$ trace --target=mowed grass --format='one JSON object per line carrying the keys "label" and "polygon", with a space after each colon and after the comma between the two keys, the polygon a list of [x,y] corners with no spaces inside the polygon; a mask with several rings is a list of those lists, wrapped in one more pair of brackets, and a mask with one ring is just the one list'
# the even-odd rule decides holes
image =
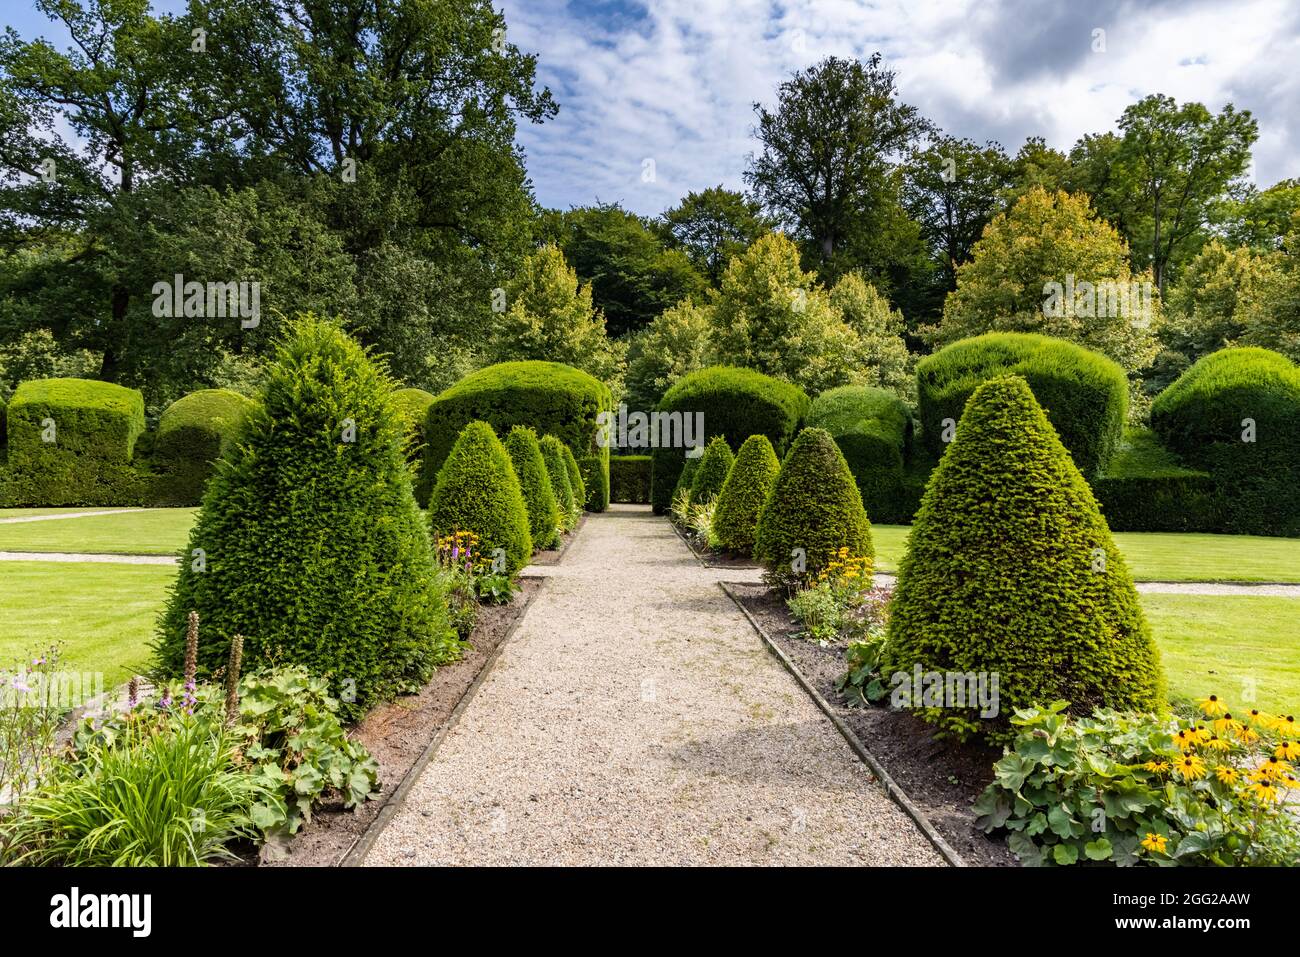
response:
{"label": "mowed grass", "polygon": [[[1135,581],[1215,581],[1300,583],[1300,539],[1208,534],[1120,532],[1113,535]],[[894,573],[906,550],[906,541],[910,526],[890,525],[872,525],[872,536],[876,554],[876,571]]]}
{"label": "mowed grass", "polygon": [[[177,555],[187,544],[189,531],[196,517],[197,508],[160,508],[138,511],[21,523],[0,523],[0,551],[52,552],[159,555]],[[8,517],[17,510],[0,510],[0,518]]]}
{"label": "mowed grass", "polygon": [[1214,693],[1236,708],[1255,708],[1289,714],[1300,713],[1300,599],[1241,596],[1224,597],[1193,595],[1145,594],[1140,599],[1162,654],[1171,701],[1177,704],[1197,700]]}
{"label": "mowed grass", "polygon": [[68,563],[7,561],[0,564],[0,668],[9,668],[56,643],[62,644],[64,671],[103,672],[105,690],[126,681],[147,664],[155,620],[177,571],[169,566],[96,563]]}

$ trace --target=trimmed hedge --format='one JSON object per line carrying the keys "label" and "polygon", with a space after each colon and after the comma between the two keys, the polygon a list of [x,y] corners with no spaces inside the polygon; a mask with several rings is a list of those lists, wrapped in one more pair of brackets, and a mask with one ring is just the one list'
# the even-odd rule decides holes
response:
{"label": "trimmed hedge", "polygon": [[484,560],[492,561],[497,549],[504,551],[507,572],[513,576],[529,562],[533,550],[528,509],[510,456],[489,424],[477,420],[465,426],[438,474],[429,505],[429,525],[434,541],[458,531],[468,531],[477,536],[479,554]]}
{"label": "trimmed hedge", "polygon": [[4,399],[0,396],[0,448],[4,448],[7,444],[7,404]]}
{"label": "trimmed hedge", "polygon": [[426,508],[436,474],[429,474],[425,465],[425,426],[428,409],[436,398],[430,393],[421,389],[412,387],[395,390],[393,397],[399,414],[408,431],[404,448],[408,462],[416,468],[415,491],[418,504]]}
{"label": "trimmed hedge", "polygon": [[535,548],[548,548],[555,544],[560,516],[559,508],[536,434],[532,429],[521,426],[514,426],[503,443],[518,478],[528,512],[531,538]]}
{"label": "trimmed hedge", "polygon": [[610,496],[612,502],[641,504],[650,502],[651,466],[652,460],[650,455],[610,455]]}
{"label": "trimmed hedge", "polygon": [[1036,334],[1014,333],[990,333],[957,342],[920,361],[917,366],[919,411],[924,449],[936,461],[946,451],[942,436],[944,419],[958,420],[971,394],[982,382],[1005,375],[1017,375],[1025,379],[1081,471],[1088,477],[1101,472],[1121,440],[1127,414],[1128,384],[1123,368],[1104,356],[1067,341]]}
{"label": "trimmed hedge", "polygon": [[1205,532],[1218,530],[1222,524],[1214,481],[1208,473],[1184,468],[1148,429],[1126,430],[1123,442],[1103,474],[1090,483],[1111,531]]}
{"label": "trimmed hedge", "polygon": [[1151,411],[1151,426],[1163,442],[1192,466],[1210,472],[1215,482],[1223,532],[1300,536],[1300,369],[1282,354],[1259,348],[1227,348],[1202,358],[1155,398]]}
{"label": "trimmed hedge", "polygon": [[712,524],[713,531],[722,547],[730,551],[748,554],[753,550],[758,518],[780,470],[780,463],[767,436],[751,436],[742,444],[718,497]]}
{"label": "trimmed hedge", "polygon": [[18,507],[147,505],[149,477],[133,464],[135,445],[145,430],[144,401],[140,391],[101,381],[66,378],[23,382],[12,396],[7,409],[8,461],[8,485],[4,503]]}
{"label": "trimmed hedge", "polygon": [[[810,404],[807,395],[796,385],[747,369],[724,366],[714,366],[686,375],[667,391],[656,410],[661,413],[702,413],[704,434],[692,438],[703,443],[716,436],[735,436],[766,435],[779,455],[784,453],[806,419]],[[685,460],[685,448],[656,448],[653,453],[651,501],[656,514],[662,514],[669,509]]]}
{"label": "trimmed hedge", "polygon": [[151,458],[157,472],[153,485],[152,504],[168,506],[193,506],[201,501],[204,489],[213,471],[216,460],[228,449],[255,403],[239,393],[224,388],[191,392],[170,405],[161,415]]}
{"label": "trimmed hedge", "polygon": [[438,396],[428,409],[425,434],[427,469],[436,476],[461,430],[471,421],[485,421],[502,434],[517,424],[532,427],[538,435],[553,434],[571,448],[589,493],[581,504],[593,511],[603,511],[609,503],[609,444],[598,442],[598,415],[611,409],[612,399],[609,389],[597,379],[571,366],[543,361],[503,362],[474,372]]}
{"label": "trimmed hedge", "polygon": [[[574,494],[575,502],[578,506],[579,510],[586,509],[594,511],[603,510],[594,508],[590,505],[592,496],[571,448],[566,444],[562,444],[561,448],[566,468]],[[608,506],[608,487],[604,489],[605,506]],[[606,477],[606,487],[608,482]]]}
{"label": "trimmed hedge", "polygon": [[565,447],[555,436],[547,435],[541,438],[539,445],[543,458],[561,514],[560,519],[565,529],[570,530],[576,526],[580,508],[566,460]]}
{"label": "trimmed hedge", "polygon": [[359,718],[372,701],[422,686],[436,666],[459,655],[426,533],[401,448],[405,437],[392,400],[392,384],[383,368],[334,324],[308,316],[294,323],[291,338],[282,343],[236,444],[228,448],[209,483],[154,643],[156,678],[173,679],[182,673],[187,616],[192,609],[200,614],[199,674],[207,677],[226,665],[232,636],[244,635],[244,668],[249,671],[271,664],[298,664],[328,678],[347,718]]}
{"label": "trimmed hedge", "polygon": [[881,673],[911,688],[914,674],[998,676],[998,715],[984,718],[966,700],[910,701],[926,720],[960,739],[979,732],[994,741],[1008,739],[1014,709],[1064,699],[1075,714],[1090,714],[1098,707],[1152,711],[1165,709],[1163,679],[1158,654],[1126,567],[1087,484],[1023,378],[1007,376],[980,385],[967,403],[951,446],[933,473],[911,533],[892,602]]}
{"label": "trimmed hedge", "polygon": [[692,478],[690,489],[690,500],[692,504],[706,504],[715,500],[723,487],[734,461],[734,456],[724,436],[717,436],[710,441]]}
{"label": "trimmed hedge", "polygon": [[[757,521],[753,557],[767,566],[770,573],[785,580],[800,580],[815,576],[836,558],[840,549],[847,549],[849,557],[874,558],[870,524],[851,472],[834,439],[824,429],[808,428],[799,434],[784,459]],[[803,573],[792,566],[796,549],[801,549],[805,560]]]}
{"label": "trimmed hedge", "polygon": [[904,468],[911,449],[913,426],[911,412],[906,403],[893,393],[880,388],[849,385],[826,391],[813,400],[808,419],[809,426],[826,429],[837,442],[855,478],[869,516],[877,523],[905,523],[910,521],[915,509],[914,493],[904,487]]}

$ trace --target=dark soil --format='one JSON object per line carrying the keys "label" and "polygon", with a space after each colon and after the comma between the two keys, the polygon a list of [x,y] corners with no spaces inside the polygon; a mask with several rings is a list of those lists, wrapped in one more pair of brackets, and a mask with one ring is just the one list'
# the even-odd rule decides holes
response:
{"label": "dark soil", "polygon": [[535,551],[529,564],[540,565],[558,565],[563,556],[586,522],[589,513],[583,512],[576,527],[573,531],[564,534],[558,546],[554,548]]}
{"label": "dark soil", "polygon": [[887,704],[847,708],[834,686],[846,669],[843,644],[823,646],[793,635],[800,629],[785,604],[783,593],[761,585],[736,583],[727,585],[748,611],[855,734],[963,859],[972,866],[1018,866],[1002,839],[989,837],[976,827],[970,805],[992,779],[992,764],[1002,755],[999,749],[976,743],[959,744],[934,740],[932,728],[908,712],[891,710]]}
{"label": "dark soil", "polygon": [[380,811],[384,798],[395,790],[431,740],[445,724],[456,707],[542,585],[545,579],[524,577],[513,600],[508,605],[482,607],[464,655],[459,661],[438,669],[431,680],[420,692],[375,707],[350,735],[364,745],[379,764],[380,792],[374,799],[353,810],[344,809],[340,800],[323,804],[314,811],[312,820],[283,848],[264,851],[262,863],[274,866],[336,866]]}

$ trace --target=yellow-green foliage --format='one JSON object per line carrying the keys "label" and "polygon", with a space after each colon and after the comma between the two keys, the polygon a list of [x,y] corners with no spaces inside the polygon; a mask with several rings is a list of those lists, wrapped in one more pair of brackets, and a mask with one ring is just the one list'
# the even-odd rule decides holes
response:
{"label": "yellow-green foliage", "polygon": [[530,532],[535,548],[550,548],[554,543],[560,516],[557,501],[536,434],[533,430],[520,426],[514,426],[503,444],[513,464],[529,514]]}
{"label": "yellow-green foliage", "polygon": [[959,738],[978,731],[996,739],[1006,736],[1014,709],[1064,699],[1080,714],[1102,707],[1156,711],[1164,706],[1163,680],[1157,652],[1128,571],[1086,483],[1023,379],[1003,376],[979,386],[967,404],[952,444],[932,475],[914,523],[891,606],[882,675],[904,674],[910,684],[914,671],[998,676],[999,715],[981,720],[978,706],[923,707],[922,716]]}
{"label": "yellow-green foliage", "polygon": [[561,524],[567,531],[575,527],[581,510],[566,461],[564,444],[553,435],[545,435],[540,440],[539,445],[559,508]]}

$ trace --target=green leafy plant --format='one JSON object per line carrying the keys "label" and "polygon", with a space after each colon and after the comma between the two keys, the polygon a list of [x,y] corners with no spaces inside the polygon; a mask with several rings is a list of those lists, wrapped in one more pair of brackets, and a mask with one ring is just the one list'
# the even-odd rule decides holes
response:
{"label": "green leafy plant", "polygon": [[886,632],[879,628],[863,640],[849,642],[845,655],[847,670],[836,682],[836,689],[850,708],[880,701],[889,693],[880,671],[880,665],[887,640]]}
{"label": "green leafy plant", "polygon": [[62,649],[56,645],[10,669],[0,669],[0,804],[18,805],[26,792],[40,782],[54,759],[58,727],[65,709],[59,698],[57,683]]}
{"label": "green leafy plant", "polygon": [[1214,696],[1203,701],[1204,717],[1186,725],[1150,714],[1100,709],[1090,717],[1069,717],[1065,701],[1018,710],[1010,722],[1018,730],[1013,745],[994,766],[994,780],[974,804],[978,824],[987,832],[1007,831],[1009,848],[1026,864],[1072,865],[1078,863],[1245,866],[1294,865],[1300,858],[1300,824],[1283,802],[1285,794],[1300,787],[1292,761],[1300,757],[1293,720],[1253,711],[1236,718]]}

